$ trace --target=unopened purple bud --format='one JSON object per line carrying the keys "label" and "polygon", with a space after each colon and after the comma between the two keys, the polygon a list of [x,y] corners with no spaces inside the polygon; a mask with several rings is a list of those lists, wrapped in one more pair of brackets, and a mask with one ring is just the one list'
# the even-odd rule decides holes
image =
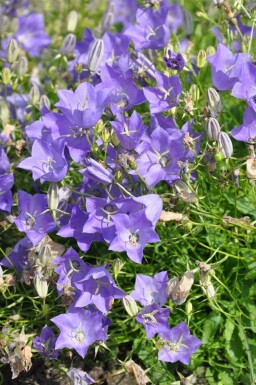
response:
{"label": "unopened purple bud", "polygon": [[211,111],[214,115],[216,115],[221,112],[222,108],[222,106],[219,94],[218,93],[214,88],[208,88],[206,95],[208,105]]}
{"label": "unopened purple bud", "polygon": [[188,36],[192,34],[193,30],[193,22],[191,14],[188,10],[184,9],[183,10],[183,25],[186,36]]}
{"label": "unopened purple bud", "polygon": [[93,44],[90,51],[88,61],[88,68],[90,71],[95,72],[101,63],[104,53],[104,43],[102,39],[97,39]]}
{"label": "unopened purple bud", "polygon": [[67,19],[67,31],[70,32],[74,32],[76,28],[78,19],[78,15],[76,11],[73,10],[68,14]]}
{"label": "unopened purple bud", "polygon": [[47,107],[45,108],[50,109],[50,102],[49,98],[45,95],[42,95],[40,98],[39,104],[40,106],[40,111],[43,107]]}
{"label": "unopened purple bud", "polygon": [[224,157],[225,158],[227,159],[231,157],[233,153],[233,146],[231,140],[228,135],[228,134],[224,132],[220,132],[218,137],[218,141],[219,147]]}
{"label": "unopened purple bud", "polygon": [[220,127],[219,122],[214,118],[209,118],[206,122],[205,128],[207,137],[211,141],[217,141],[218,137],[219,134],[221,130]]}
{"label": "unopened purple bud", "polygon": [[10,64],[14,63],[17,59],[19,54],[19,47],[17,41],[15,39],[11,39],[8,45],[7,50],[7,59]]}
{"label": "unopened purple bud", "polygon": [[101,22],[102,29],[102,33],[109,31],[112,25],[113,25],[114,19],[114,13],[115,9],[114,2],[110,2],[110,3],[108,7],[103,16],[102,23]]}
{"label": "unopened purple bud", "polygon": [[60,51],[63,56],[66,56],[74,50],[76,43],[76,36],[74,34],[70,33],[64,39],[62,43]]}

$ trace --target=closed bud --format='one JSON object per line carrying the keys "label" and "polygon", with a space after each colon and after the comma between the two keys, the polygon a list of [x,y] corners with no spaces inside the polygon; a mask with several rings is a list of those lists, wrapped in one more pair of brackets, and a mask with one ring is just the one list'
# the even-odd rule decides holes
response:
{"label": "closed bud", "polygon": [[10,64],[14,63],[17,59],[19,54],[19,47],[17,41],[15,39],[11,39],[8,45],[7,50],[7,59]]}
{"label": "closed bud", "polygon": [[3,68],[2,73],[2,80],[5,85],[9,84],[10,82],[11,76],[11,72],[9,68],[8,67],[4,67],[6,68]]}
{"label": "closed bud", "polygon": [[205,128],[207,137],[211,141],[217,141],[218,137],[219,134],[221,130],[220,127],[219,122],[214,118],[209,118],[206,122]]}
{"label": "closed bud", "polygon": [[8,17],[5,15],[1,15],[0,18],[0,35],[1,35],[5,34],[8,29],[9,21]]}
{"label": "closed bud", "polygon": [[50,109],[50,102],[49,98],[45,95],[42,95],[40,98],[39,104],[40,106],[40,111],[43,107],[47,107],[45,108]]}
{"label": "closed bud", "polygon": [[120,142],[115,132],[113,132],[113,134],[111,136],[111,143],[112,143],[114,147],[118,147],[120,143]]}
{"label": "closed bud", "polygon": [[227,133],[223,132],[220,132],[218,136],[218,144],[221,151],[225,159],[227,159],[231,157],[233,153],[233,146],[232,142]]}
{"label": "closed bud", "polygon": [[18,63],[17,68],[18,75],[19,77],[23,77],[27,72],[28,70],[28,62],[26,57],[21,57]]}
{"label": "closed bud", "polygon": [[51,183],[51,184],[49,187],[47,194],[48,207],[53,211],[57,209],[58,207],[59,202],[58,191],[58,187],[56,183]]}
{"label": "closed bud", "polygon": [[37,85],[33,85],[35,86],[32,86],[31,91],[30,89],[29,97],[31,105],[36,105],[39,101],[40,97],[40,93],[39,89]]}
{"label": "closed bud", "polygon": [[115,280],[117,278],[123,267],[125,263],[120,259],[118,258],[113,261],[113,268]]}
{"label": "closed bud", "polygon": [[191,35],[193,31],[193,22],[191,14],[188,10],[184,9],[183,10],[183,25],[184,31],[186,35],[187,36]]}
{"label": "closed bud", "polygon": [[188,316],[192,314],[193,310],[193,306],[191,302],[189,301],[188,301],[185,306],[185,309],[186,313]]}
{"label": "closed bud", "polygon": [[126,296],[122,298],[122,302],[124,306],[127,313],[132,317],[136,316],[137,315],[139,310],[137,305],[134,299],[129,295]]}
{"label": "closed bud", "polygon": [[4,126],[9,122],[10,118],[10,111],[9,106],[5,99],[1,97],[0,98],[0,120],[3,126]]}
{"label": "closed bud", "polygon": [[47,297],[48,291],[48,285],[47,281],[43,276],[37,275],[36,275],[34,279],[34,285],[36,289],[37,293],[40,298],[45,299]]}
{"label": "closed bud", "polygon": [[197,55],[196,59],[196,63],[197,67],[201,69],[202,68],[204,67],[207,62],[206,55],[206,54],[205,50],[200,50]]}
{"label": "closed bud", "polygon": [[225,0],[213,0],[213,3],[218,6],[222,4],[224,1]]}
{"label": "closed bud", "polygon": [[108,7],[103,16],[101,25],[102,27],[102,33],[109,31],[112,25],[113,25],[114,19],[114,13],[115,9],[114,2],[110,2],[109,6]]}
{"label": "closed bud", "polygon": [[215,89],[211,88],[208,88],[206,95],[207,102],[210,109],[213,115],[216,115],[221,112],[222,108],[222,106],[219,94],[218,93]]}
{"label": "closed bud", "polygon": [[76,43],[76,36],[74,34],[70,33],[64,39],[62,43],[60,51],[63,56],[66,56],[74,50]]}
{"label": "closed bud", "polygon": [[216,51],[215,47],[211,46],[208,46],[206,50],[206,54],[210,56],[214,55],[216,52]]}
{"label": "closed bud", "polygon": [[78,15],[76,11],[73,10],[68,14],[67,19],[67,31],[70,32],[74,32],[76,28],[78,20]]}
{"label": "closed bud", "polygon": [[88,68],[90,71],[95,72],[98,68],[101,63],[104,53],[104,43],[102,39],[97,39],[92,45],[91,49],[89,53],[88,62]]}
{"label": "closed bud", "polygon": [[200,96],[200,91],[199,87],[195,84],[192,84],[189,91],[190,95],[191,95],[192,99],[193,102],[197,102],[199,100]]}

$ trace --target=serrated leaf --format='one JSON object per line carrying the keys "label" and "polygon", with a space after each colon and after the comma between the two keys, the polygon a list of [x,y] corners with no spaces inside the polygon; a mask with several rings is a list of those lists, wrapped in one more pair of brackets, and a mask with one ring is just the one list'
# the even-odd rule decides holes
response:
{"label": "serrated leaf", "polygon": [[230,376],[227,372],[220,372],[218,376],[220,381],[221,381],[223,385],[234,385],[233,379]]}

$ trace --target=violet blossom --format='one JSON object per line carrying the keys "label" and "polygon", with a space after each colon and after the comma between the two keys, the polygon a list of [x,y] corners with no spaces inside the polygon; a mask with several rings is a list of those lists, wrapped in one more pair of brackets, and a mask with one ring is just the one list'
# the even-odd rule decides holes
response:
{"label": "violet blossom", "polygon": [[54,359],[58,357],[58,352],[55,348],[56,337],[50,327],[46,326],[44,326],[41,332],[40,336],[36,336],[33,340],[33,346],[40,354],[42,356],[46,357],[50,359]]}
{"label": "violet blossom", "polygon": [[146,306],[150,305],[154,303],[158,304],[159,306],[163,306],[167,299],[167,290],[168,276],[166,270],[156,274],[152,277],[145,275],[141,274],[137,274],[136,276],[135,289],[130,294],[136,301],[140,302],[142,306]]}
{"label": "violet blossom", "polygon": [[158,333],[164,332],[168,332],[169,330],[168,317],[170,313],[170,309],[165,309],[154,303],[145,307],[140,311],[136,317],[136,321],[142,324],[143,324],[144,327],[148,338],[152,338]]}

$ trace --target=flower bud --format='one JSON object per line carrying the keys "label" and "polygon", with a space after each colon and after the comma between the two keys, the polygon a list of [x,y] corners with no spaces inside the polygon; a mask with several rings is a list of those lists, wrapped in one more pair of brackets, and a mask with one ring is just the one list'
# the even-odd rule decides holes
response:
{"label": "flower bud", "polygon": [[7,102],[4,98],[0,97],[0,120],[3,126],[5,126],[8,122],[10,119],[10,111],[9,106]]}
{"label": "flower bud", "polygon": [[48,291],[48,284],[46,279],[42,276],[36,275],[34,279],[34,285],[38,294],[39,297],[43,299],[45,299],[47,297]]}
{"label": "flower bud", "polygon": [[101,63],[104,53],[104,43],[102,39],[97,39],[92,45],[91,49],[89,53],[88,60],[88,68],[90,71],[95,72]]}
{"label": "flower bud", "polygon": [[10,64],[14,63],[17,59],[19,54],[19,47],[17,41],[15,39],[11,39],[8,45],[7,50],[7,59]]}
{"label": "flower bud", "polygon": [[48,207],[53,211],[57,209],[58,207],[59,202],[58,191],[58,187],[56,183],[51,183],[51,184],[49,187],[47,194]]}
{"label": "flower bud", "polygon": [[191,94],[192,100],[193,102],[197,102],[199,100],[200,96],[200,91],[199,87],[195,84],[192,84],[190,88],[189,93]]}
{"label": "flower bud", "polygon": [[3,68],[2,73],[2,80],[5,85],[9,84],[10,82],[11,76],[11,72],[9,68],[8,67],[4,67],[6,68]]}
{"label": "flower bud", "polygon": [[25,75],[27,73],[28,69],[28,62],[26,57],[24,56],[22,57],[21,57],[18,63],[17,68],[18,76],[21,77]]}
{"label": "flower bud", "polygon": [[191,35],[193,31],[193,22],[191,14],[188,10],[184,9],[183,10],[183,26],[186,37],[187,36]]}
{"label": "flower bud", "polygon": [[222,4],[224,1],[225,0],[213,0],[213,3],[218,6]]}
{"label": "flower bud", "polygon": [[218,93],[215,89],[211,88],[208,88],[206,95],[208,105],[213,115],[216,115],[221,112],[222,106],[219,94]]}
{"label": "flower bud", "polygon": [[188,316],[192,314],[193,310],[193,306],[191,302],[189,301],[188,301],[185,306],[185,309],[186,313]]}
{"label": "flower bud", "polygon": [[216,52],[216,51],[215,47],[211,46],[208,46],[206,50],[206,54],[210,56],[214,55]]}
{"label": "flower bud", "polygon": [[206,54],[205,50],[200,50],[197,55],[196,59],[196,63],[197,67],[201,69],[202,68],[204,67],[207,62],[206,55]]}
{"label": "flower bud", "polygon": [[67,31],[70,32],[74,32],[76,28],[78,20],[78,15],[76,11],[74,10],[73,10],[68,14],[67,19]]}
{"label": "flower bud", "polygon": [[136,316],[138,314],[139,310],[137,305],[134,299],[129,295],[128,295],[124,297],[123,296],[122,301],[124,306],[127,313],[132,317]]}
{"label": "flower bud", "polygon": [[108,7],[103,16],[101,25],[102,29],[102,33],[109,31],[112,25],[113,25],[114,19],[114,13],[115,9],[114,2],[110,2],[109,6]]}
{"label": "flower bud", "polygon": [[220,127],[219,122],[214,118],[209,118],[206,122],[205,128],[207,137],[211,141],[217,141],[218,137],[219,134],[221,130]]}
{"label": "flower bud", "polygon": [[120,259],[118,258],[113,261],[113,270],[115,279],[117,278],[125,263]]}
{"label": "flower bud", "polygon": [[233,152],[233,147],[232,142],[227,133],[223,132],[220,132],[218,136],[218,144],[221,151],[224,156],[225,159],[229,158],[232,156]]}
{"label": "flower bud", "polygon": [[50,102],[49,98],[45,95],[42,95],[40,98],[39,104],[40,108],[40,111],[43,107],[47,107],[45,108],[50,109]]}
{"label": "flower bud", "polygon": [[1,35],[5,34],[8,29],[9,20],[7,16],[5,15],[1,15],[0,18],[0,35]]}
{"label": "flower bud", "polygon": [[76,36],[74,34],[70,33],[64,39],[62,43],[60,51],[63,56],[66,56],[74,50],[76,43]]}
{"label": "flower bud", "polygon": [[40,97],[40,93],[39,89],[37,85],[33,85],[35,86],[32,86],[31,91],[30,89],[29,97],[31,105],[35,106],[39,101]]}

